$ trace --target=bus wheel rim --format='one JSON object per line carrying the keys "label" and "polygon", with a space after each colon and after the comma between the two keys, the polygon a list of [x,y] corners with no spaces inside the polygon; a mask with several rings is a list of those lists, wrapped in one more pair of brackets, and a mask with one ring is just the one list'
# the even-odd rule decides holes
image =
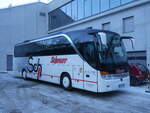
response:
{"label": "bus wheel rim", "polygon": [[63,78],[63,86],[66,88],[68,88],[70,83],[69,78],[67,76]]}

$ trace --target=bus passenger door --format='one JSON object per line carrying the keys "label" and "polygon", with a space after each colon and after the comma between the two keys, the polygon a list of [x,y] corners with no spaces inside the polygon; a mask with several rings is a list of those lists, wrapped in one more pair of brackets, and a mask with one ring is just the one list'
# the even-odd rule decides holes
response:
{"label": "bus passenger door", "polygon": [[98,90],[98,86],[97,88],[98,82],[97,84],[98,79],[97,81],[98,75],[98,74],[97,70],[93,69],[88,63],[84,62],[84,89],[87,90],[95,92],[99,91]]}
{"label": "bus passenger door", "polygon": [[83,89],[83,83],[84,85],[83,76],[83,65],[74,65],[73,68],[73,74],[72,83],[73,87]]}
{"label": "bus passenger door", "polygon": [[76,88],[83,89],[83,81],[84,83],[83,78],[83,60],[77,55],[74,55],[70,56],[70,59],[73,59],[69,61],[71,62],[69,62],[72,66],[72,75],[73,75],[71,79],[72,79],[72,87]]}

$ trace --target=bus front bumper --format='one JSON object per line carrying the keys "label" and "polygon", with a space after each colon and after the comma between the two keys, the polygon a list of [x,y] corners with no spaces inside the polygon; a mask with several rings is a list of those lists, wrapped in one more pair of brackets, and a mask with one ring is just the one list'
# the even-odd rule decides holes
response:
{"label": "bus front bumper", "polygon": [[116,79],[104,80],[104,78],[102,82],[101,80],[101,82],[98,86],[98,92],[107,92],[119,90],[123,88],[129,87],[130,85],[130,79],[128,75],[127,77]]}

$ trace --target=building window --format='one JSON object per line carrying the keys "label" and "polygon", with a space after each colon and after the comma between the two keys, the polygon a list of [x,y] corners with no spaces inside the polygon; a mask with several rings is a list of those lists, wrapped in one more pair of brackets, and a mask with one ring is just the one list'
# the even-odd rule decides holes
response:
{"label": "building window", "polygon": [[66,13],[68,17],[71,17],[71,3],[70,3],[66,5]]}
{"label": "building window", "polygon": [[121,0],[121,4],[129,3],[130,2],[135,0]]}
{"label": "building window", "polygon": [[80,19],[84,18],[84,0],[78,0],[78,19]]}
{"label": "building window", "polygon": [[112,23],[108,22],[103,24],[102,25],[102,29],[105,30],[110,30],[110,24]]}
{"label": "building window", "polygon": [[91,0],[84,0],[85,10],[85,17],[91,16],[92,10]]}
{"label": "building window", "polygon": [[62,6],[60,10],[64,13],[68,12],[66,10],[66,6],[63,7]]}
{"label": "building window", "polygon": [[120,0],[110,0],[110,8],[114,8],[115,7],[120,6],[121,2]]}
{"label": "building window", "polygon": [[71,0],[71,1],[59,8],[52,11],[48,13],[49,19],[49,30],[55,29],[72,23],[81,19],[83,19],[89,17],[93,15],[98,14],[111,9],[130,2],[133,1],[137,1],[135,0]]}
{"label": "building window", "polygon": [[77,20],[78,16],[77,4],[77,0],[74,0],[72,3],[72,18],[73,20]]}
{"label": "building window", "polygon": [[49,16],[49,30],[55,29],[61,27],[61,26],[65,26],[66,25],[74,22],[74,21],[71,16],[68,10],[68,13],[67,11],[67,7],[63,8],[65,9],[57,9],[53,11],[48,14]]}
{"label": "building window", "polygon": [[109,5],[110,1],[108,0],[101,0],[101,11],[104,11],[109,9],[110,3]]}
{"label": "building window", "polygon": [[131,17],[123,18],[123,33],[127,33],[134,32],[134,17],[132,15]]}
{"label": "building window", "polygon": [[100,0],[92,0],[92,13],[93,15],[99,13],[100,11]]}

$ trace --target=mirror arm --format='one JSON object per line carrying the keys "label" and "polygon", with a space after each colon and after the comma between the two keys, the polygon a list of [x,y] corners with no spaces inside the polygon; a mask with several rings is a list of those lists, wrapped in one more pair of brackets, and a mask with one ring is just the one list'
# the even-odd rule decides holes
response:
{"label": "mirror arm", "polygon": [[136,39],[134,37],[126,36],[122,37],[121,36],[121,40],[126,39],[130,40],[132,44],[132,48],[135,49],[134,46],[133,40],[131,39]]}
{"label": "mirror arm", "polygon": [[128,39],[130,40],[132,44],[132,48],[135,49],[134,46],[133,40],[132,39]]}

